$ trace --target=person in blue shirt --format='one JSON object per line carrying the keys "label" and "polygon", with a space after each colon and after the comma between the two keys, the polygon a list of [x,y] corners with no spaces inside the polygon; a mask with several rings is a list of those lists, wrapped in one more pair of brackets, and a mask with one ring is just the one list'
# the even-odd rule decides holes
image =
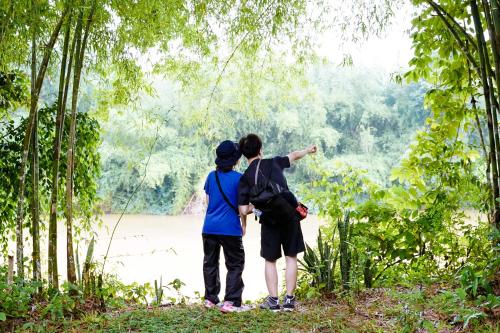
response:
{"label": "person in blue shirt", "polygon": [[[246,229],[246,215],[240,218],[237,206],[238,198],[238,188],[241,176],[239,172],[234,171],[234,167],[237,165],[242,154],[237,143],[227,140],[220,143],[216,150],[217,157],[215,161],[216,169],[208,174],[204,187],[207,197],[208,204],[202,232],[204,256],[203,269],[205,288],[205,305],[208,309],[219,305],[219,309],[224,312],[237,312],[250,309],[242,304],[242,294],[244,287],[242,273],[244,268],[245,256],[242,239]],[[219,263],[221,247],[224,254],[227,271],[224,303],[220,304],[219,296],[220,288]]]}

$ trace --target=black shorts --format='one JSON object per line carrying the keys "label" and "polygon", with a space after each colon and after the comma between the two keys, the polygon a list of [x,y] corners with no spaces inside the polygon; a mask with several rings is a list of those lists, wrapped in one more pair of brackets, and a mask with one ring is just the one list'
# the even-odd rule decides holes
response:
{"label": "black shorts", "polygon": [[283,223],[273,225],[264,223],[261,224],[261,257],[269,261],[274,261],[278,259],[282,256],[281,247],[283,247],[284,256],[295,256],[299,253],[304,251],[305,247],[300,222],[294,221],[293,222]]}

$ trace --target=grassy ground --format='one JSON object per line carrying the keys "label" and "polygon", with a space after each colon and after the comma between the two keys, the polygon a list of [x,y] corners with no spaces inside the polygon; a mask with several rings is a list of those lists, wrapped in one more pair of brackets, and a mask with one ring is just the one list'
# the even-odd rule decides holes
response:
{"label": "grassy ground", "polygon": [[16,332],[239,332],[482,332],[486,333],[500,332],[499,315],[492,313],[488,315],[476,308],[462,301],[450,292],[434,287],[426,289],[375,289],[364,291],[354,297],[335,297],[319,300],[302,302],[295,313],[273,313],[256,309],[243,313],[224,314],[214,309],[208,310],[199,305],[165,307],[161,308],[131,308],[103,314],[87,314],[76,320],[68,321],[46,321],[28,322],[18,327]]}

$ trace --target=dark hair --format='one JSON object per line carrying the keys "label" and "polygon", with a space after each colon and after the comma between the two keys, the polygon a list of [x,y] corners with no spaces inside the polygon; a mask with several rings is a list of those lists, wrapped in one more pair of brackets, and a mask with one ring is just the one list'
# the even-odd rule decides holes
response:
{"label": "dark hair", "polygon": [[230,165],[232,166],[217,166],[216,169],[218,171],[225,173],[232,171],[235,165]]}
{"label": "dark hair", "polygon": [[240,150],[241,150],[243,155],[248,159],[258,156],[262,148],[262,142],[258,135],[254,134],[249,134],[246,136],[241,138],[239,142]]}

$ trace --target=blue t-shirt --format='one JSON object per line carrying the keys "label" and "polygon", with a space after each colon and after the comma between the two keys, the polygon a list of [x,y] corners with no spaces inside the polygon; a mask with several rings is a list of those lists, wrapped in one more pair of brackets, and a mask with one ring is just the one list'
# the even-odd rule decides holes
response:
{"label": "blue t-shirt", "polygon": [[[212,234],[234,236],[242,236],[242,231],[239,217],[235,210],[225,201],[218,187],[214,170],[208,176],[204,188],[206,193],[209,197],[208,206],[204,222],[203,231],[204,234]],[[238,207],[238,188],[241,174],[235,171],[217,172],[219,177],[220,182],[222,189],[229,200],[235,207]]]}

